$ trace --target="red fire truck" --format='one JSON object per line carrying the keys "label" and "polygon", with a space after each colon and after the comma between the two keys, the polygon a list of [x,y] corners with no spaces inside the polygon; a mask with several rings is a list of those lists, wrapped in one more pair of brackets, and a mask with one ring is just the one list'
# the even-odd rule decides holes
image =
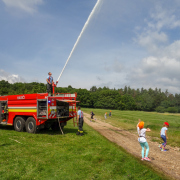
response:
{"label": "red fire truck", "polygon": [[61,94],[61,93],[57,94],[53,96],[48,96],[48,93],[38,93],[34,94],[11,95],[4,96],[0,96],[0,124],[10,125],[14,126],[15,130],[20,132],[25,130],[29,133],[35,133],[39,130],[45,128],[52,128],[53,130],[59,128],[63,129],[67,122],[69,120],[73,118],[73,123],[76,116],[77,118],[76,105],[76,99],[77,95],[76,93],[72,94],[66,93]]}

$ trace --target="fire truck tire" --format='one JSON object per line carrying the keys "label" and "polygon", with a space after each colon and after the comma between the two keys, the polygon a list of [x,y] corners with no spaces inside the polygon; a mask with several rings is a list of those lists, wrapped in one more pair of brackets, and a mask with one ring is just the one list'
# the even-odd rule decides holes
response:
{"label": "fire truck tire", "polygon": [[17,116],[14,121],[14,129],[19,132],[21,132],[25,130],[25,119],[22,117],[21,116]]}
{"label": "fire truck tire", "polygon": [[27,132],[30,133],[37,133],[37,128],[35,119],[33,117],[29,117],[26,121],[25,125],[26,129]]}

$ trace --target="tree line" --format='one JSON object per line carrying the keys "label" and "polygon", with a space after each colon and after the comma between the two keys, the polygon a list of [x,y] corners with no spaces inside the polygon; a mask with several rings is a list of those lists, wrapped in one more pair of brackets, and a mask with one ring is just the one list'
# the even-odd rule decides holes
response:
{"label": "tree line", "polygon": [[[124,88],[118,89],[109,89],[108,87],[98,88],[95,86],[91,87],[90,90],[84,89],[79,88],[79,89],[74,88],[70,85],[67,87],[56,87],[56,93],[77,93],[77,101],[80,101],[79,105],[82,107],[93,108],[111,109],[126,110],[154,111],[161,112],[167,112],[176,113],[180,112],[180,94],[176,94],[174,95],[168,92],[168,90],[162,93],[161,89],[155,88],[154,90],[150,88],[148,89],[140,88],[142,89],[133,89],[129,87],[125,86]],[[29,83],[23,83],[19,82],[12,84],[4,80],[0,80],[0,95],[10,95],[21,94],[42,93],[46,93],[46,84],[42,83],[35,82]]]}

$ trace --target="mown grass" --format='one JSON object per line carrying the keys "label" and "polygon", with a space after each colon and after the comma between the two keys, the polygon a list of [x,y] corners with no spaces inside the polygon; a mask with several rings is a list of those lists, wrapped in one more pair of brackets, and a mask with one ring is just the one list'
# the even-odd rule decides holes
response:
{"label": "mown grass", "polygon": [[88,126],[84,123],[84,131],[85,135],[81,137],[76,135],[77,127],[73,127],[72,121],[69,121],[67,126],[64,129],[65,136],[59,132],[47,131],[42,131],[38,134],[31,134],[24,132],[16,132],[12,127],[2,126],[0,128],[0,162],[1,166],[0,171],[0,180],[13,180],[18,179],[23,180],[40,179],[57,180],[61,179],[63,180],[86,179],[90,180],[97,179],[112,179],[114,180],[119,179],[124,180],[131,179],[146,180],[153,179],[157,180],[166,179],[165,177],[151,169],[148,164],[148,162],[142,162],[138,159],[134,158],[119,147],[112,143]]}
{"label": "mown grass", "polygon": [[[174,146],[180,147],[180,114],[160,113],[153,112],[133,111],[129,111],[111,110],[112,112],[112,117],[110,118],[108,114],[110,110],[98,109],[93,109],[83,108],[82,110],[85,112],[90,114],[91,111],[93,111],[95,115],[94,117],[112,124],[112,125],[131,131],[136,132],[136,126],[138,122],[138,118],[145,122],[145,128],[149,127],[152,131],[153,132],[148,133],[148,135],[153,137],[156,141],[160,142],[162,141],[160,137],[160,131],[163,125],[163,123],[167,121],[170,125],[167,132],[168,139],[167,144]],[[104,115],[106,111],[108,113],[107,118],[105,121]]]}

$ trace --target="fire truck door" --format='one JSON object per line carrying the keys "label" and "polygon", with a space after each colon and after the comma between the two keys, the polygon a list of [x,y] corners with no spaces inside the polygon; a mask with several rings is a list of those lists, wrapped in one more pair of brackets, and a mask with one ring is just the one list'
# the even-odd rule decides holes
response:
{"label": "fire truck door", "polygon": [[65,117],[69,117],[69,103],[64,101],[58,100],[56,100],[56,105],[57,113],[57,117],[61,117],[59,118]]}
{"label": "fire truck door", "polygon": [[0,123],[2,124],[6,124],[7,123],[8,113],[7,105],[7,101],[0,101]]}
{"label": "fire truck door", "polygon": [[44,119],[48,118],[47,114],[48,116],[47,109],[47,99],[40,99],[38,100],[37,101],[37,117],[43,119]]}

